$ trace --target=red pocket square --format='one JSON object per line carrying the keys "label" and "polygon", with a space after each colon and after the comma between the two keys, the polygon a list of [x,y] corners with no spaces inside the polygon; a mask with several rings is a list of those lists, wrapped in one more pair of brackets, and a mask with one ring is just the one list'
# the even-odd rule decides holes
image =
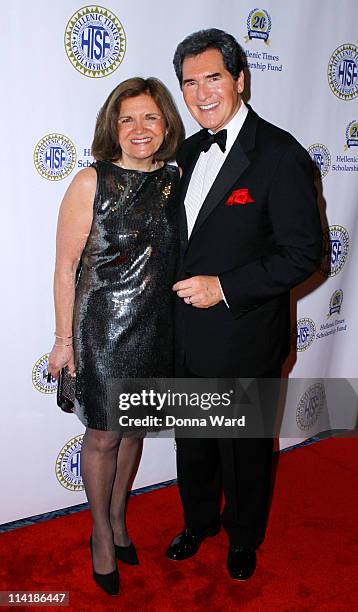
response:
{"label": "red pocket square", "polygon": [[253,198],[249,192],[248,188],[242,188],[233,191],[226,202],[226,205],[234,205],[245,204],[254,202]]}

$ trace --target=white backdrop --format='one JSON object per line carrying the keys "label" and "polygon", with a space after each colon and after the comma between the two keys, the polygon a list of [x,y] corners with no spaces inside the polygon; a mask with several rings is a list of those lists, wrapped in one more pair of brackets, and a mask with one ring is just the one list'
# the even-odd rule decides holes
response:
{"label": "white backdrop", "polygon": [[[57,2],[13,0],[3,8],[2,55],[2,178],[3,258],[1,315],[2,365],[1,489],[3,496],[0,523],[84,502],[78,454],[83,428],[74,416],[62,414],[55,404],[54,385],[46,385],[46,355],[53,342],[52,280],[55,250],[55,230],[59,203],[76,170],[91,162],[89,154],[96,114],[110,91],[123,79],[136,75],[160,77],[174,93],[189,135],[197,128],[185,109],[171,63],[176,44],[187,34],[201,28],[218,27],[233,33],[246,51],[251,72],[251,106],[265,118],[293,133],[319,163],[323,176],[322,204],[332,231],[327,236],[332,267],[329,279],[317,274],[313,290],[298,301],[297,312],[299,338],[297,360],[290,376],[303,377],[289,389],[284,422],[291,421],[292,438],[310,436],[327,426],[331,391],[325,387],[324,377],[357,377],[355,346],[358,340],[357,315],[358,293],[354,263],[357,259],[358,131],[357,127],[358,61],[355,0],[289,0],[266,0],[262,9],[249,0],[198,0],[190,3],[102,0],[102,9],[95,7],[70,21],[73,15],[88,5],[72,0]],[[172,439],[146,440],[142,462],[134,488],[175,478],[175,455]],[[77,30],[95,59],[103,48],[119,66],[98,79],[93,65],[91,74],[84,75],[78,60],[76,69],[67,54],[76,53]],[[354,422],[354,405],[347,417],[347,425]],[[298,298],[307,291],[300,288],[295,293]],[[281,439],[282,447],[295,440]],[[90,27],[99,22],[102,29]],[[90,48],[92,34],[96,45]],[[98,21],[91,22],[93,12]]]}

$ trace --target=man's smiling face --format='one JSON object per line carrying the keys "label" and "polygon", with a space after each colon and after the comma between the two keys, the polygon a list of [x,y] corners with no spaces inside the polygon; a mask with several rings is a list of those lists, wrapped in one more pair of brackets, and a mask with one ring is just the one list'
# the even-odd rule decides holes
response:
{"label": "man's smiling face", "polygon": [[223,128],[237,112],[241,103],[241,94],[244,88],[244,75],[243,70],[236,81],[231,74],[225,67],[222,54],[219,50],[211,48],[197,55],[186,57],[183,62],[182,71],[183,75],[182,84],[182,90],[185,102],[192,116],[202,127],[216,132]]}

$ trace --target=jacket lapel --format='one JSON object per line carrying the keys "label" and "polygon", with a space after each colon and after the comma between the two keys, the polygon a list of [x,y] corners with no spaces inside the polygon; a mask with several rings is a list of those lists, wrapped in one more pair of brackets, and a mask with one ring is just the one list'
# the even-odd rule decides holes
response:
{"label": "jacket lapel", "polygon": [[184,202],[192,174],[198,159],[201,152],[199,147],[199,143],[203,136],[204,130],[202,130],[196,134],[195,145],[188,153],[189,160],[180,183],[179,208],[179,227],[181,251],[184,252],[188,244],[188,231],[187,220]]}
{"label": "jacket lapel", "polygon": [[[249,106],[249,112],[241,129],[228,155],[202,205],[190,237],[190,241],[202,225],[210,214],[230,190],[232,186],[246,169],[250,163],[246,153],[254,148],[258,116]],[[191,175],[198,157],[197,156],[191,169],[190,176],[185,191],[181,205],[185,215],[184,200]]]}

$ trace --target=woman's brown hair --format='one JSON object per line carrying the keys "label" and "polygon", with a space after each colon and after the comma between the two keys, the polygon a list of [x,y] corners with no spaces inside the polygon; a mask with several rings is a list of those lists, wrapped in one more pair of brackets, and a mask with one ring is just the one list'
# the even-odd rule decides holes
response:
{"label": "woman's brown hair", "polygon": [[166,136],[161,146],[153,158],[158,161],[167,161],[175,159],[176,152],[184,138],[184,127],[174,101],[169,91],[160,80],[152,77],[146,79],[139,77],[134,77],[119,84],[110,94],[98,114],[92,146],[92,155],[97,160],[118,160],[121,156],[121,148],[118,141],[117,121],[122,100],[145,94],[151,96],[162,113],[166,124]]}

